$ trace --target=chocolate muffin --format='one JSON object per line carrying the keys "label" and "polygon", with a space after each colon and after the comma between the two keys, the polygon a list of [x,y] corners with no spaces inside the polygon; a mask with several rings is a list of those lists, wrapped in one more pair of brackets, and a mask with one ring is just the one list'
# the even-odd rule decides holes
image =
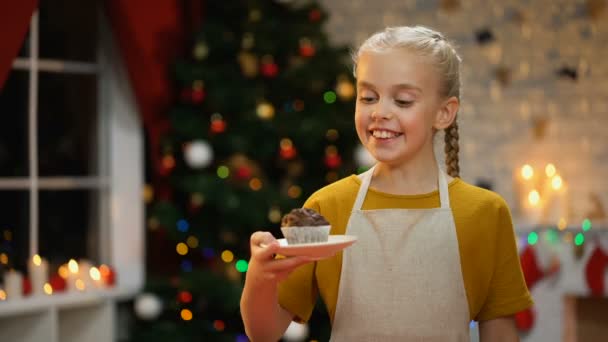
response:
{"label": "chocolate muffin", "polygon": [[327,242],[331,226],[325,218],[314,210],[306,208],[300,208],[298,209],[294,209],[289,213],[283,216],[281,223],[281,230],[286,239],[288,244],[297,244],[312,243]]}

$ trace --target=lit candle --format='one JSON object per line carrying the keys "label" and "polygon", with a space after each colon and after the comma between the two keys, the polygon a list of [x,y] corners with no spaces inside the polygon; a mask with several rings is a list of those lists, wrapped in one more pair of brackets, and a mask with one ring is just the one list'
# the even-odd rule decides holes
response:
{"label": "lit candle", "polygon": [[555,224],[559,225],[560,222],[568,221],[569,217],[569,208],[568,189],[567,185],[559,175],[555,175],[547,180],[547,200],[544,207],[543,217],[545,222],[549,224]]}
{"label": "lit candle", "polygon": [[4,273],[4,284],[5,288],[6,296],[8,300],[12,300],[22,298],[23,294],[23,277],[21,273],[14,270],[10,270]]}
{"label": "lit candle", "polygon": [[83,281],[79,279],[79,268],[80,268],[78,264],[74,259],[70,259],[67,266],[68,272],[67,271],[66,286],[68,290],[68,291],[72,291],[81,290],[77,287]]}
{"label": "lit candle", "polygon": [[91,267],[89,271],[89,276],[92,281],[93,285],[93,288],[98,289],[102,289],[105,287],[102,279],[100,270],[96,267]]}
{"label": "lit candle", "polygon": [[33,295],[40,295],[44,294],[44,286],[48,281],[48,262],[36,254],[29,260],[28,265],[28,271],[31,283]]}

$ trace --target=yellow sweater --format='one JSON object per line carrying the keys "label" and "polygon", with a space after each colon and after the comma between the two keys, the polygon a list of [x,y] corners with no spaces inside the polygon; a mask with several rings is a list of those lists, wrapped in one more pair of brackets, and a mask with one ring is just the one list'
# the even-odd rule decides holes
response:
{"label": "yellow sweater", "polygon": [[[469,184],[457,178],[449,183],[449,197],[457,232],[463,278],[469,306],[470,318],[480,321],[510,315],[530,307],[533,302],[524,280],[520,265],[510,213],[505,201],[495,193]],[[342,262],[342,252],[334,257],[299,267],[283,282],[279,285],[279,302],[281,306],[296,316],[298,321],[307,321],[310,317],[319,293],[328,309],[332,323],[336,307]],[[319,190],[306,201],[304,207],[316,210],[326,218],[332,226],[331,234],[344,234],[354,201],[361,182],[357,176],[351,175]],[[397,195],[380,192],[370,188],[362,207],[363,210],[394,208],[430,208],[439,207],[439,191],[418,195]]]}

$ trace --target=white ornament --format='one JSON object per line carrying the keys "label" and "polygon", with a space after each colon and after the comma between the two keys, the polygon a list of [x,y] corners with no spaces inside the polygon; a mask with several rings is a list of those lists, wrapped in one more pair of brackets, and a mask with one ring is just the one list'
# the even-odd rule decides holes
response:
{"label": "white ornament", "polygon": [[360,145],[355,149],[354,154],[354,158],[358,166],[363,167],[369,167],[375,164],[377,162],[374,158],[364,146]]}
{"label": "white ornament", "polygon": [[162,303],[160,299],[155,295],[150,293],[144,293],[135,298],[134,309],[137,317],[143,320],[153,320],[157,318],[160,314],[162,310]]}
{"label": "white ornament", "polygon": [[213,159],[213,151],[210,145],[206,141],[202,140],[199,140],[190,142],[186,145],[184,153],[184,157],[188,165],[193,168],[202,168],[206,167],[210,165]]}
{"label": "white ornament", "polygon": [[291,322],[284,334],[283,337],[284,340],[290,342],[295,342],[304,341],[308,337],[309,329],[307,324],[302,324],[294,322]]}

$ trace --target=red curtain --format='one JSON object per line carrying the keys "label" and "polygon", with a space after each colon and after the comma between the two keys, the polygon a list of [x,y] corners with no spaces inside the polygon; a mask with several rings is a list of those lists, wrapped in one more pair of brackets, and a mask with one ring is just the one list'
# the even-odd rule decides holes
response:
{"label": "red curtain", "polygon": [[150,159],[153,165],[155,180],[161,165],[159,150],[160,138],[169,128],[166,112],[174,98],[170,80],[170,64],[184,52],[184,48],[187,43],[186,39],[200,24],[202,9],[202,0],[168,0],[151,2],[147,0],[106,0],[105,6],[114,36],[126,66],[131,85],[135,95],[144,126],[148,133],[150,152]]}
{"label": "red curtain", "polygon": [[0,49],[0,90],[1,90],[11,69],[13,61],[17,55],[28,30],[31,17],[38,4],[38,0],[22,0],[18,1],[0,1],[0,43],[2,47]]}

